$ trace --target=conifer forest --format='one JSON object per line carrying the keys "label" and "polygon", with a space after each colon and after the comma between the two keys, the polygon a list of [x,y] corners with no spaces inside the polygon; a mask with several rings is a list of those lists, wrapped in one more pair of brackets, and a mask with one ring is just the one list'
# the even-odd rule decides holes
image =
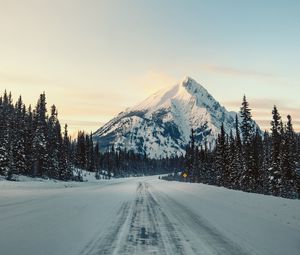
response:
{"label": "conifer forest", "polygon": [[[299,198],[300,190],[299,164],[300,160],[300,135],[293,130],[292,118],[289,114],[284,120],[275,105],[272,111],[272,118],[269,131],[262,131],[254,126],[249,104],[244,95],[240,111],[240,118],[236,114],[235,128],[226,133],[222,124],[216,143],[212,149],[205,143],[201,145],[196,141],[192,130],[189,144],[186,149],[186,154],[181,157],[154,159],[149,158],[145,155],[137,154],[130,150],[122,150],[112,145],[107,151],[101,152],[99,142],[93,142],[93,134],[87,134],[83,131],[79,131],[76,139],[72,139],[68,134],[67,123],[62,127],[58,118],[58,111],[55,105],[51,106],[48,113],[45,93],[41,94],[35,107],[24,106],[21,95],[15,103],[11,94],[5,91],[0,100],[0,175],[6,176],[7,180],[13,180],[14,175],[24,175],[35,177],[51,178],[61,180],[82,180],[81,172],[77,169],[84,169],[95,174],[96,178],[102,178],[134,176],[173,173],[163,179],[210,184],[248,192],[267,194],[289,198]],[[184,172],[187,176],[183,177]]]}

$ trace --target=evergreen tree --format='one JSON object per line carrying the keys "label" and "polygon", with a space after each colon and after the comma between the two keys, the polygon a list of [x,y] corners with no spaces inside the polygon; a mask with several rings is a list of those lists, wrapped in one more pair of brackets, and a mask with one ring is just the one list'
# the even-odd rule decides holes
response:
{"label": "evergreen tree", "polygon": [[[100,177],[100,172],[99,174],[100,170],[101,162],[100,150],[100,146],[98,141],[97,141],[95,146],[94,149],[94,156],[95,166],[95,170],[96,174],[95,175],[98,180]],[[123,156],[123,153],[122,154]]]}
{"label": "evergreen tree", "polygon": [[95,160],[93,140],[92,132],[89,137],[88,148],[88,167],[87,169],[92,172],[96,171],[95,170]]}
{"label": "evergreen tree", "polygon": [[225,132],[223,123],[222,122],[221,131],[219,135],[218,135],[216,147],[216,153],[217,179],[216,181],[219,186],[227,186],[229,177],[228,175],[227,162],[228,151],[227,150],[226,134]]}
{"label": "evergreen tree", "polygon": [[51,109],[51,113],[48,121],[47,130],[47,143],[49,155],[49,161],[48,176],[52,178],[58,179],[60,178],[59,167],[59,160],[61,152],[62,141],[61,136],[61,127],[57,117],[58,115],[57,110],[55,105],[52,105]]}
{"label": "evergreen tree", "polygon": [[273,118],[273,119],[271,123],[271,136],[272,140],[271,155],[272,164],[270,168],[270,178],[269,176],[270,181],[269,185],[271,194],[278,196],[281,194],[282,186],[282,176],[280,168],[280,160],[282,137],[282,126],[281,117],[278,111],[276,106],[275,105],[272,112]]}
{"label": "evergreen tree", "polygon": [[1,96],[0,105],[0,175],[7,176],[9,171],[9,157],[10,157],[9,153],[10,149],[9,138],[9,125],[7,115],[8,117],[8,100],[7,93],[5,90],[3,98],[3,100]]}
{"label": "evergreen tree", "polygon": [[73,175],[72,170],[72,168],[70,158],[70,145],[71,147],[69,136],[68,138],[68,133],[67,124],[65,124],[64,131],[63,141],[62,142],[60,156],[60,162],[59,166],[60,172],[60,179],[66,181],[71,179]]}
{"label": "evergreen tree", "polygon": [[17,168],[16,170],[13,152],[13,145],[14,139],[13,141],[14,133],[14,126],[15,122],[14,115],[15,114],[14,109],[11,91],[9,94],[5,93],[3,97],[3,101],[5,109],[5,115],[7,132],[6,135],[8,143],[7,145],[8,159],[8,168],[7,179],[9,180],[12,178],[13,174],[17,173]]}
{"label": "evergreen tree", "polygon": [[264,133],[263,144],[263,155],[262,170],[261,175],[262,173],[262,186],[260,192],[264,194],[270,194],[270,181],[269,179],[270,175],[271,164],[271,139],[269,134],[266,130]]}
{"label": "evergreen tree", "polygon": [[202,159],[203,155],[203,151],[201,146],[200,151],[197,145],[195,148],[194,155],[194,168],[193,166],[194,173],[194,177],[193,182],[199,183],[202,182],[201,174],[203,166],[202,163],[203,163]]}
{"label": "evergreen tree", "polygon": [[240,110],[240,114],[242,119],[241,125],[241,129],[243,145],[243,172],[241,178],[241,186],[242,190],[252,192],[250,191],[254,191],[255,181],[255,166],[253,144],[254,132],[252,116],[248,101],[246,99],[244,95],[242,105]]}
{"label": "evergreen tree", "polygon": [[236,144],[236,148],[241,151],[242,144],[241,139],[240,132],[239,123],[238,116],[236,113],[235,120],[235,128],[236,132],[235,136]]}
{"label": "evergreen tree", "polygon": [[194,129],[191,129],[190,141],[188,147],[187,145],[186,154],[186,163],[185,161],[186,170],[188,177],[189,180],[192,181],[194,180],[195,176],[194,177],[195,163],[195,142]]}
{"label": "evergreen tree", "polygon": [[238,117],[236,114],[235,123],[235,128],[236,132],[235,137],[235,154],[232,161],[231,166],[232,181],[232,185],[234,189],[240,189],[241,187],[241,181],[243,170],[243,159],[242,144],[240,135],[240,131]]}
{"label": "evergreen tree", "polygon": [[84,144],[85,148],[85,164],[84,169],[88,169],[86,170],[90,169],[91,162],[90,151],[90,138],[88,134],[85,134],[85,146]]}
{"label": "evergreen tree", "polygon": [[41,94],[37,104],[34,117],[35,127],[33,138],[33,176],[46,176],[48,172],[49,166],[49,156],[47,148],[48,148],[47,140],[47,136],[46,109],[46,100],[45,93]]}
{"label": "evergreen tree", "polygon": [[23,104],[21,96],[20,96],[15,106],[14,112],[14,116],[12,117],[11,134],[11,139],[12,153],[15,170],[12,174],[25,174],[26,172],[25,150],[25,137],[24,133],[25,119],[25,113],[23,109]]}
{"label": "evergreen tree", "polygon": [[243,145],[250,145],[252,141],[253,135],[253,122],[252,118],[251,109],[249,108],[249,104],[247,100],[245,95],[244,95],[241,108],[240,110],[240,114],[242,119],[241,125],[241,129]]}
{"label": "evergreen tree", "polygon": [[229,176],[227,186],[229,188],[235,189],[238,177],[237,170],[238,172],[238,168],[236,164],[237,150],[236,140],[234,139],[233,134],[231,129],[230,133],[228,147],[228,172]]}
{"label": "evergreen tree", "polygon": [[24,123],[25,121],[24,128],[24,139],[25,157],[25,167],[26,165],[25,171],[25,175],[33,175],[33,137],[34,131],[33,114],[31,108],[31,104],[28,108],[27,112],[26,110],[26,107],[24,106],[23,112],[25,112],[25,118]]}
{"label": "evergreen tree", "polygon": [[263,186],[263,181],[264,183],[262,171],[263,171],[263,143],[261,135],[259,130],[257,128],[253,140],[253,149],[254,165],[252,174],[253,174],[252,190],[255,192],[262,192]]}
{"label": "evergreen tree", "polygon": [[287,118],[288,119],[285,131],[285,133],[282,139],[281,146],[281,168],[283,185],[282,196],[292,198],[296,197],[296,162],[297,158],[296,151],[297,148],[296,143],[296,137],[292,124],[292,119],[290,115],[288,115]]}
{"label": "evergreen tree", "polygon": [[86,148],[85,137],[85,133],[81,131],[78,132],[76,147],[76,157],[75,155],[76,166],[82,169],[84,169],[86,166]]}

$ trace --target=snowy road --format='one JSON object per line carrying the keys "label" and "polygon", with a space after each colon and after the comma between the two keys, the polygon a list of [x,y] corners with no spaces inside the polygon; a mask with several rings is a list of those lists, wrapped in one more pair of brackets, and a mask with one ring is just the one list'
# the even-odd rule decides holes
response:
{"label": "snowy road", "polygon": [[111,181],[94,184],[74,184],[65,186],[60,183],[0,183],[0,254],[39,254],[72,255],[81,254],[86,255],[109,254],[173,254],[203,254],[207,255],[214,254],[231,255],[240,254],[299,254],[300,248],[300,202],[296,201],[239,192],[204,185],[161,181],[154,177],[147,177]]}
{"label": "snowy road", "polygon": [[90,255],[103,254],[162,254],[208,254],[239,255],[246,254],[242,249],[228,240],[215,229],[202,219],[181,205],[156,190],[146,182],[138,182],[135,198],[131,205],[127,202],[122,204],[117,219],[110,230],[105,236],[95,240],[94,244],[88,247],[81,253]]}

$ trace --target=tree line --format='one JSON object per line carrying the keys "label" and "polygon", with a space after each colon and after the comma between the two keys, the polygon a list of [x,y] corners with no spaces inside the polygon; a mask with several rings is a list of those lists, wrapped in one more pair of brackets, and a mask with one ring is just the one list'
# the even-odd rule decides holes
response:
{"label": "tree line", "polygon": [[271,132],[265,131],[263,134],[254,124],[248,102],[244,96],[240,112],[240,120],[236,115],[235,124],[235,129],[226,133],[223,124],[216,142],[216,146],[214,150],[208,150],[206,145],[198,147],[195,141],[193,129],[192,131],[190,141],[186,151],[185,163],[187,178],[179,177],[182,180],[193,182],[199,182],[214,185],[222,186],[233,189],[278,196],[289,198],[300,198],[300,178],[299,173],[300,151],[300,135],[295,133],[292,123],[292,117],[288,115],[285,125],[275,105],[272,112]]}
{"label": "tree line", "polygon": [[109,177],[123,177],[133,175],[143,175],[160,174],[170,172],[177,172],[184,167],[187,177],[178,177],[183,180],[227,187],[227,188],[291,198],[300,197],[300,179],[299,175],[300,153],[300,135],[294,132],[291,115],[288,115],[285,125],[275,105],[272,112],[271,131],[262,133],[254,123],[246,97],[244,97],[240,111],[240,118],[236,117],[234,129],[226,133],[223,125],[217,139],[215,148],[211,151],[206,144],[200,147],[196,145],[194,131],[192,130],[190,142],[186,149],[186,157],[179,157],[159,159],[152,159],[143,154],[135,153],[131,150],[122,150],[113,146],[107,151],[101,152],[99,143],[93,141],[93,134],[87,134],[83,131],[78,132],[77,139],[71,140],[68,134],[67,125],[62,130],[58,117],[57,107],[53,104],[48,115],[45,92],[40,95],[35,107],[26,107],[20,95],[16,103],[13,103],[12,94],[5,91],[0,98],[0,174],[10,180],[16,175],[23,175],[64,180],[82,180],[81,172],[74,169],[84,169],[94,173],[98,179],[103,174]]}
{"label": "tree line", "polygon": [[47,116],[46,99],[45,93],[41,94],[34,109],[30,106],[26,107],[20,96],[14,105],[12,95],[6,92],[0,98],[0,175],[7,177],[8,180],[12,179],[14,175],[26,175],[36,177],[48,177],[63,180],[69,180],[73,177],[71,166],[70,157],[68,153],[70,146],[70,139],[68,135],[67,124],[62,132],[58,117],[58,113],[55,105],[51,106],[50,114]]}
{"label": "tree line", "polygon": [[81,169],[95,173],[97,179],[104,175],[105,178],[116,177],[121,177],[133,175],[147,175],[160,173],[177,170],[183,161],[183,157],[179,158],[151,159],[144,155],[135,153],[131,150],[125,150],[115,149],[112,145],[108,151],[100,152],[100,146],[98,142],[93,142],[93,134],[87,134],[83,131],[79,131],[76,139],[72,140],[68,134],[67,125],[64,126],[63,132],[58,117],[58,112],[56,106],[52,105],[48,114],[45,92],[41,94],[34,109],[30,106],[26,107],[20,95],[16,103],[14,103],[11,93],[4,92],[0,97],[0,175],[5,176],[8,180],[12,180],[15,175],[22,175],[34,177],[51,178],[61,180],[82,180],[82,176]]}
{"label": "tree line", "polygon": [[177,171],[183,163],[184,159],[183,157],[178,157],[158,159],[152,159],[143,154],[136,153],[132,150],[116,148],[112,145],[110,146],[109,150],[102,152],[100,150],[100,146],[99,142],[93,142],[93,134],[87,134],[83,131],[79,131],[76,140],[72,143],[71,150],[71,158],[74,166],[78,168],[87,170],[91,172],[95,172],[96,177],[99,178],[105,169],[105,175],[109,178],[112,176],[117,177],[121,177],[145,175],[151,175],[165,173],[172,171]]}

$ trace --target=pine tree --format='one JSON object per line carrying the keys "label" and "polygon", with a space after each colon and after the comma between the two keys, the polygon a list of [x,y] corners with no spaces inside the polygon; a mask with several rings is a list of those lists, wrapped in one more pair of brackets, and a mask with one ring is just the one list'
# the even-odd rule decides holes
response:
{"label": "pine tree", "polygon": [[262,175],[263,167],[263,143],[261,135],[259,130],[257,128],[253,140],[253,148],[254,164],[253,173],[252,171],[253,176],[252,180],[253,180],[252,184],[252,188],[254,192],[260,192],[261,194],[263,187],[263,173]]}
{"label": "pine tree", "polygon": [[11,180],[13,175],[17,172],[15,165],[14,157],[13,152],[13,138],[14,134],[13,130],[14,126],[14,109],[11,91],[9,94],[5,93],[3,99],[3,101],[5,109],[5,117],[6,121],[8,148],[7,146],[8,158],[8,167],[7,180]]}
{"label": "pine tree", "polygon": [[242,143],[240,135],[240,131],[238,117],[236,114],[235,123],[235,128],[236,132],[235,137],[235,153],[231,167],[232,177],[232,185],[234,189],[240,189],[241,187],[241,181],[243,170],[243,160]]}
{"label": "pine tree", "polygon": [[237,172],[238,171],[236,163],[237,150],[236,141],[233,136],[232,129],[230,132],[228,147],[228,172],[229,176],[228,183],[228,188],[230,188],[234,189],[236,185],[237,179],[238,179]]}
{"label": "pine tree", "polygon": [[262,188],[260,192],[264,194],[270,194],[270,181],[269,179],[270,175],[271,163],[271,139],[269,134],[266,130],[264,133],[263,144],[263,154],[262,169],[261,173],[262,175]]}
{"label": "pine tree", "polygon": [[58,120],[58,115],[57,110],[55,105],[51,105],[51,111],[49,119],[47,125],[47,141],[49,156],[49,164],[48,173],[47,175],[52,178],[58,179],[60,178],[59,167],[59,160],[61,152],[62,143],[61,132],[61,128],[60,124]]}
{"label": "pine tree", "polygon": [[187,145],[186,154],[186,163],[185,161],[186,170],[188,177],[188,178],[190,181],[194,181],[195,160],[195,142],[194,131],[195,130],[191,129],[190,141],[188,147]]}
{"label": "pine tree", "polygon": [[296,197],[296,162],[297,158],[296,151],[296,137],[292,124],[292,119],[290,115],[288,115],[287,118],[288,119],[284,135],[282,139],[281,146],[281,162],[280,166],[282,174],[283,190],[282,189],[283,194],[281,194],[285,197],[292,198]]}
{"label": "pine tree", "polygon": [[216,181],[219,186],[226,186],[228,185],[227,180],[229,179],[227,165],[227,149],[226,134],[225,132],[223,123],[222,122],[221,131],[219,135],[218,135],[216,147],[216,155],[217,177],[216,175],[217,180]]}
{"label": "pine tree", "polygon": [[253,135],[253,122],[252,118],[251,109],[249,108],[249,104],[247,100],[245,95],[244,94],[242,105],[240,110],[240,114],[242,119],[241,126],[241,130],[243,142],[244,145],[248,145],[251,144]]}
{"label": "pine tree", "polygon": [[1,96],[0,105],[0,175],[7,176],[9,171],[9,151],[10,147],[9,142],[9,125],[7,116],[8,114],[8,105],[7,94],[5,90],[3,100]]}
{"label": "pine tree", "polygon": [[48,172],[49,166],[49,156],[47,148],[48,148],[47,141],[47,132],[46,113],[47,109],[46,108],[46,100],[45,93],[41,94],[36,107],[34,118],[35,124],[35,128],[33,136],[33,176],[46,176]]}
{"label": "pine tree", "polygon": [[89,170],[90,168],[91,163],[90,150],[90,138],[88,134],[85,134],[85,164],[84,169]]}
{"label": "pine tree", "polygon": [[26,108],[24,105],[23,112],[25,112],[26,113],[24,123],[25,121],[24,128],[24,138],[25,158],[25,175],[33,175],[33,137],[34,131],[33,114],[31,109],[31,105],[30,104],[26,112]]}
{"label": "pine tree", "polygon": [[270,188],[270,193],[277,196],[280,196],[282,188],[282,176],[280,168],[280,160],[282,132],[282,126],[281,117],[278,111],[276,106],[275,105],[272,112],[273,118],[273,119],[271,123],[271,132],[272,144],[271,151],[272,165],[270,169],[270,178],[269,176],[270,182],[269,184]]}
{"label": "pine tree", "polygon": [[76,157],[75,155],[76,166],[82,169],[85,169],[87,160],[86,157],[86,148],[85,137],[85,133],[81,131],[78,132],[76,147]]}
{"label": "pine tree", "polygon": [[64,129],[64,133],[63,140],[61,146],[59,161],[60,177],[60,179],[65,181],[69,180],[73,177],[72,168],[70,160],[70,145],[71,147],[70,141],[68,135],[68,127],[66,123]]}
{"label": "pine tree", "polygon": [[241,125],[241,129],[243,146],[243,172],[241,178],[241,188],[245,191],[253,192],[255,184],[255,168],[253,144],[254,131],[253,124],[252,116],[248,101],[246,99],[246,95],[243,98],[242,106],[240,110],[240,114],[242,119]]}
{"label": "pine tree", "polygon": [[208,150],[208,146],[206,140],[204,143],[204,147],[205,148],[201,147],[200,157],[201,163],[201,182],[205,183],[206,184],[211,183],[212,174],[213,172],[210,160],[210,151]]}
{"label": "pine tree", "polygon": [[194,157],[194,177],[193,182],[199,183],[202,182],[201,174],[202,170],[202,162],[201,158],[203,153],[202,147],[201,147],[200,151],[197,145],[195,148]]}
{"label": "pine tree", "polygon": [[[99,174],[100,170],[101,162],[100,150],[100,146],[98,141],[97,141],[95,146],[94,149],[94,153],[95,169],[95,173],[96,171],[95,175],[98,180],[100,177],[100,172]],[[122,154],[123,156],[123,151]]]}
{"label": "pine tree", "polygon": [[236,113],[235,120],[235,131],[236,131],[235,135],[236,147],[240,149],[241,150],[242,143],[241,140],[240,132],[239,123],[238,116]]}
{"label": "pine tree", "polygon": [[89,137],[88,150],[88,167],[87,169],[92,172],[96,171],[95,170],[95,160],[93,140],[92,132]]}
{"label": "pine tree", "polygon": [[23,108],[23,104],[21,96],[20,96],[15,106],[14,115],[12,119],[11,134],[11,139],[12,153],[15,170],[13,174],[25,174],[26,172],[25,148],[25,136],[24,132],[25,120],[25,113]]}

